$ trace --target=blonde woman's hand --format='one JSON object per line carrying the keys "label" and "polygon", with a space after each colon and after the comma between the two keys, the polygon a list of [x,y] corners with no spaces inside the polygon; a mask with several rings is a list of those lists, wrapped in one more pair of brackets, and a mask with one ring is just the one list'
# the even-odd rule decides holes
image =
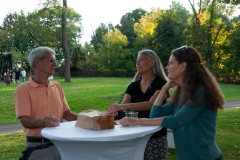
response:
{"label": "blonde woman's hand", "polygon": [[114,104],[110,106],[107,110],[107,114],[110,114],[115,116],[118,115],[118,111],[120,111],[124,110],[124,108],[122,104],[120,104],[114,103]]}

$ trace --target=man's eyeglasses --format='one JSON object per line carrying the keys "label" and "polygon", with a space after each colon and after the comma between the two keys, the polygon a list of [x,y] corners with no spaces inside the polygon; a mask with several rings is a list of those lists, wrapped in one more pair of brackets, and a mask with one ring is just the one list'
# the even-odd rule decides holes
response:
{"label": "man's eyeglasses", "polygon": [[52,63],[56,63],[56,59],[55,59],[51,57],[44,57],[40,60],[47,58],[48,61]]}
{"label": "man's eyeglasses", "polygon": [[187,58],[186,53],[187,45],[185,45],[179,48],[179,50],[184,54],[185,58]]}

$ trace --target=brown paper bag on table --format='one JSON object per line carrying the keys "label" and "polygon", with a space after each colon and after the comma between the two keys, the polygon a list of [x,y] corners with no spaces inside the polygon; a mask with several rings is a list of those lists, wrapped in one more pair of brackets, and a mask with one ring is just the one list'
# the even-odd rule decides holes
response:
{"label": "brown paper bag on table", "polygon": [[114,116],[102,113],[99,111],[91,109],[87,110],[86,110],[78,114],[77,121],[75,125],[75,127],[78,127],[93,130],[103,130],[110,129],[114,128]]}

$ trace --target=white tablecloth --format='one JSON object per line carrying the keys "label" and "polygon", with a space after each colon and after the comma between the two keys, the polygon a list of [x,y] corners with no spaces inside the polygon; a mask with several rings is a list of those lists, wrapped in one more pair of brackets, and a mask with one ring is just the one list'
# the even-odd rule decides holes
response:
{"label": "white tablecloth", "polygon": [[65,160],[102,160],[142,160],[146,144],[151,135],[162,128],[159,126],[134,126],[124,127],[120,125],[115,125],[114,129],[96,131],[79,128],[75,126],[76,120],[75,121],[62,123],[57,127],[48,127],[43,129],[41,133],[43,137],[50,139],[55,145],[58,149],[62,159]]}

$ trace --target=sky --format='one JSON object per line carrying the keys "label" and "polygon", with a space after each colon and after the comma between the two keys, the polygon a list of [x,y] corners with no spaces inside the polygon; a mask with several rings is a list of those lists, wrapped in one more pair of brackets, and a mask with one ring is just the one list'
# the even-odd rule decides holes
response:
{"label": "sky", "polygon": [[[80,43],[84,44],[84,42],[88,42],[91,40],[91,36],[94,30],[98,27],[100,23],[109,24],[107,23],[112,23],[114,26],[120,23],[121,17],[127,13],[131,12],[136,9],[141,8],[149,12],[154,7],[158,7],[162,9],[167,9],[172,2],[172,0],[86,0],[82,1],[78,0],[67,0],[67,5],[72,8],[78,13],[82,16],[82,23],[84,32],[80,41]],[[41,2],[45,2],[45,0],[6,0],[0,4],[0,24],[2,24],[3,20],[8,13],[19,12],[23,10],[25,14],[34,10],[38,8],[38,4]],[[188,0],[174,0],[179,2],[185,6],[190,11],[190,6]]]}

